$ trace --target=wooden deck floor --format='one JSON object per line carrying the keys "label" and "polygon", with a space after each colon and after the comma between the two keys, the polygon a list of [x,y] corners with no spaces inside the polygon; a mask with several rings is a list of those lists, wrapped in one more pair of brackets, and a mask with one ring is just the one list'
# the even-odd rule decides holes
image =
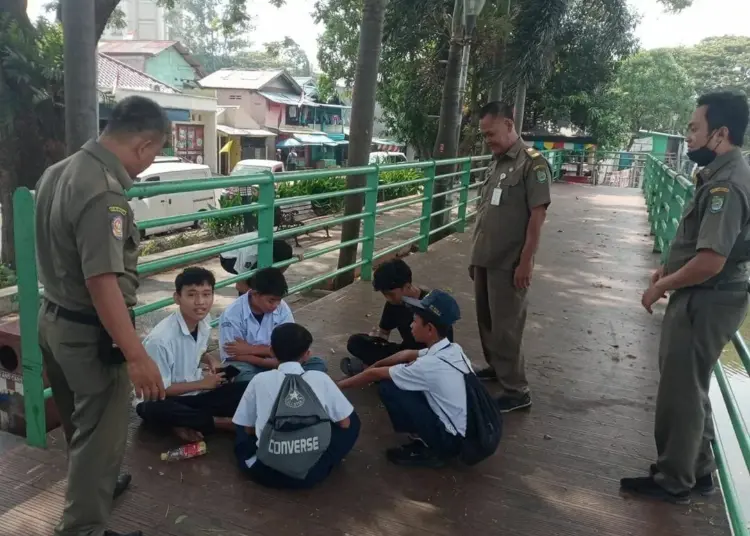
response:
{"label": "wooden deck floor", "polygon": [[[117,504],[110,529],[121,530],[143,529],[147,536],[288,536],[458,535],[579,536],[723,536],[729,534],[721,498],[695,498],[692,506],[682,507],[621,497],[617,488],[620,476],[644,474],[653,458],[653,397],[657,385],[656,350],[662,307],[652,318],[640,308],[640,294],[654,263],[639,191],[556,185],[535,274],[526,337],[527,364],[535,402],[531,411],[506,416],[504,441],[496,457],[474,468],[451,467],[443,470],[401,470],[384,462],[383,450],[395,442],[372,388],[349,393],[363,420],[363,433],[353,453],[323,486],[313,491],[292,493],[264,490],[237,476],[228,437],[211,438],[207,457],[173,464],[159,462],[159,453],[175,442],[147,434],[133,420],[127,467],[135,475],[132,490]],[[52,445],[46,452],[18,445],[0,454],[0,536],[48,536],[60,513],[65,482],[65,455],[59,433],[51,434]],[[349,332],[369,329],[377,321],[382,299],[365,284],[356,284],[294,313],[316,336],[316,352],[328,359],[335,378]],[[463,317],[456,330],[458,340],[476,364],[482,364],[470,284],[466,272],[471,235],[447,238],[427,254],[408,258],[419,282],[454,292],[462,307]]]}

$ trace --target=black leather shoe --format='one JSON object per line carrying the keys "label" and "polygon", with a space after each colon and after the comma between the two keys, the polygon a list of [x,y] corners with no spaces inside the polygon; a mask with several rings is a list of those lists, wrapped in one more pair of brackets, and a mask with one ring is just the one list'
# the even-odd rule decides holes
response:
{"label": "black leather shoe", "polygon": [[144,536],[143,532],[141,531],[137,531],[125,533],[120,533],[108,530],[104,531],[104,536]]}
{"label": "black leather shoe", "polygon": [[[113,494],[113,498],[116,499],[120,497],[128,488],[132,480],[132,476],[127,473],[123,473],[118,476]],[[141,533],[131,533],[136,536]],[[128,534],[122,536],[132,536]],[[116,533],[112,533],[112,534],[116,536]]]}

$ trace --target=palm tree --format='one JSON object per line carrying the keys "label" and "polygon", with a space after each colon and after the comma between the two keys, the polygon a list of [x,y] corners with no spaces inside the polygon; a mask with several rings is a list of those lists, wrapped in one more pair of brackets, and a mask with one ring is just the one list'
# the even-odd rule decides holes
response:
{"label": "palm tree", "polygon": [[[369,161],[376,97],[377,82],[386,7],[388,0],[365,0],[363,5],[359,44],[358,58],[353,89],[351,121],[350,125],[349,166],[354,167],[367,165]],[[358,194],[345,197],[344,215],[349,215],[362,213],[364,195]],[[358,238],[360,230],[360,220],[352,220],[343,223],[341,241],[345,242]],[[343,268],[354,263],[357,255],[357,245],[340,249],[338,267]],[[366,176],[347,176],[347,189],[361,188],[365,185]],[[338,277],[336,282],[337,288],[354,282],[354,271],[348,271]]]}
{"label": "palm tree", "polygon": [[515,90],[515,116],[516,128],[520,135],[522,129],[527,85],[542,81],[547,74],[554,56],[554,44],[568,7],[568,0],[524,0],[520,3],[514,23],[514,28],[508,50],[510,59],[506,64],[505,78]]}

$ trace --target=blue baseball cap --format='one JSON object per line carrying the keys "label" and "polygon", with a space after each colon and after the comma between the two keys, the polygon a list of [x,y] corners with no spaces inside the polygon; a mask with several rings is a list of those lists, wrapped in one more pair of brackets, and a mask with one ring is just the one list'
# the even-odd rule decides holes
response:
{"label": "blue baseball cap", "polygon": [[431,323],[447,327],[451,326],[461,318],[459,305],[451,295],[439,289],[435,289],[428,294],[421,300],[408,297],[404,297],[403,300],[408,306],[416,311]]}

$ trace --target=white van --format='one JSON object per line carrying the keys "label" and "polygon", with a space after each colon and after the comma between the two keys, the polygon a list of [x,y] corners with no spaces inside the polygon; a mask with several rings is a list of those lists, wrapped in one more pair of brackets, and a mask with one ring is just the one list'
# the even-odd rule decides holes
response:
{"label": "white van", "polygon": [[369,156],[369,165],[378,164],[382,165],[385,164],[398,164],[407,162],[407,159],[404,153],[400,152],[391,152],[379,151],[377,152],[371,152]]}
{"label": "white van", "polygon": [[284,162],[273,160],[265,160],[248,159],[240,161],[235,165],[229,175],[246,175],[259,172],[270,171],[274,173],[280,173],[285,171]]}
{"label": "white van", "polygon": [[[214,189],[172,194],[165,194],[147,198],[134,198],[129,202],[135,216],[136,221],[179,215],[208,210],[217,207],[216,199],[217,193]],[[178,159],[158,160],[138,176],[137,182],[144,183],[152,183],[181,180],[208,178],[212,175],[209,167],[205,165],[183,162]],[[150,228],[141,231],[141,237],[193,227],[199,228],[203,220],[192,222],[186,222]]]}

